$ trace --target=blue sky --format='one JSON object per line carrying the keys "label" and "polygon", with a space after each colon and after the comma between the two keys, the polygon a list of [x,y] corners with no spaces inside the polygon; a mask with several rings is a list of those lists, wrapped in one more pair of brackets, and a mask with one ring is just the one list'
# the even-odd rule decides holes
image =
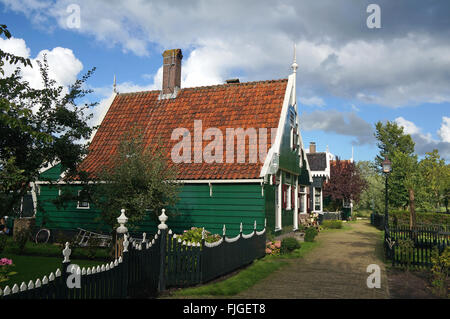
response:
{"label": "blue sky", "polygon": [[[327,145],[333,154],[350,159],[353,145],[355,160],[372,160],[378,151],[373,136],[374,123],[378,121],[394,121],[403,126],[416,143],[416,151],[420,156],[436,147],[448,163],[450,159],[450,22],[448,16],[450,5],[443,1],[397,1],[395,5],[388,1],[337,1],[325,0],[320,5],[307,1],[190,1],[129,1],[125,3],[98,1],[0,0],[0,23],[7,25],[15,39],[0,41],[0,48],[36,60],[46,49],[51,70],[55,65],[54,74],[60,84],[65,85],[94,66],[98,69],[87,83],[96,92],[89,99],[101,102],[94,112],[96,120],[112,91],[113,76],[116,75],[119,92],[160,89],[162,52],[170,48],[181,48],[183,52],[182,87],[223,83],[228,78],[238,77],[243,81],[266,80],[284,78],[290,75],[294,42],[296,42],[298,70],[297,92],[303,141],[307,147],[311,141],[316,142],[318,151],[324,151]],[[370,3],[380,4],[381,29],[369,29],[365,23],[370,14],[366,10]],[[80,8],[80,27],[70,28],[67,22],[73,12],[67,8],[74,4]],[[37,81],[36,73],[30,71],[24,75],[32,83]]]}

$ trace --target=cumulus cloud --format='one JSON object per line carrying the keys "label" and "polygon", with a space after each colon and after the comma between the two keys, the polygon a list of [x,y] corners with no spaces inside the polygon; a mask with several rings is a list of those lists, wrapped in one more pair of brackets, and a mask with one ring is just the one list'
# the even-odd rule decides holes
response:
{"label": "cumulus cloud", "polygon": [[[37,61],[43,61],[45,55],[46,55],[49,68],[49,77],[55,80],[57,84],[65,87],[72,83],[76,80],[77,76],[83,68],[83,64],[75,56],[72,50],[67,48],[57,47],[50,50],[45,49],[39,52],[34,58],[30,56],[30,50],[26,45],[26,43],[23,39],[13,38],[7,39],[0,39],[0,49],[7,52],[26,58],[30,58],[33,67],[22,67],[21,72],[24,80],[28,82],[34,88],[39,89],[43,88],[42,79]],[[4,67],[5,73],[5,77],[9,75],[20,65],[13,65],[6,63]]]}
{"label": "cumulus cloud", "polygon": [[[350,4],[333,0],[324,0],[319,3],[289,0],[281,2],[265,0],[251,1],[171,1],[147,2],[132,0],[123,3],[115,1],[78,1],[81,11],[81,28],[72,30],[67,22],[68,14],[66,10],[73,0],[50,1],[44,0],[1,0],[12,10],[23,13],[30,17],[55,21],[60,28],[89,35],[108,46],[120,46],[124,52],[129,52],[141,56],[150,55],[154,49],[160,52],[165,48],[181,48],[191,50],[190,56],[186,57],[183,75],[183,84],[189,86],[222,83],[228,76],[252,80],[270,79],[284,77],[290,72],[289,66],[292,59],[292,44],[297,42],[297,59],[299,66],[299,92],[310,90],[314,96],[332,95],[361,102],[396,107],[425,103],[439,103],[450,102],[449,86],[450,82],[450,24],[448,18],[450,4],[446,2],[396,1],[381,0],[377,2],[382,9],[382,30],[368,29],[366,25],[368,0]],[[305,104],[320,105],[320,101],[307,99]]]}
{"label": "cumulus cloud", "polygon": [[450,117],[448,117],[444,116],[443,119],[442,124],[438,132],[438,134],[442,140],[443,142],[447,142],[450,143]]}
{"label": "cumulus cloud", "polygon": [[416,153],[420,155],[424,155],[428,152],[432,152],[434,149],[438,149],[442,157],[446,159],[450,159],[450,141],[449,137],[450,127],[450,118],[444,116],[443,121],[441,127],[438,132],[438,134],[441,138],[441,140],[434,139],[430,133],[423,133],[422,129],[416,125],[412,122],[401,117],[396,118],[395,121],[398,125],[403,127],[405,133],[411,135],[411,137],[415,143],[415,149]]}
{"label": "cumulus cloud", "polygon": [[353,137],[356,139],[353,141],[353,145],[373,144],[374,140],[373,129],[372,125],[367,122],[353,112],[349,113],[345,113],[334,110],[330,110],[324,111],[318,110],[310,113],[303,113],[300,117],[301,129],[307,131],[320,130],[326,132],[334,133]]}

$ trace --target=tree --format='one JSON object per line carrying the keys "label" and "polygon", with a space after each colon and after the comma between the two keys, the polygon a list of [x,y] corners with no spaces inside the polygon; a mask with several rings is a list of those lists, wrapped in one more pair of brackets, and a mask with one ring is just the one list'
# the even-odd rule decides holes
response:
{"label": "tree", "polygon": [[361,194],[359,203],[357,204],[356,209],[364,209],[379,212],[383,212],[385,208],[385,202],[384,193],[385,185],[383,176],[379,173],[377,168],[374,162],[368,161],[359,161],[356,165],[361,174],[361,177],[366,181],[367,185],[363,190]]}
{"label": "tree", "polygon": [[363,190],[366,186],[366,181],[361,176],[360,172],[356,167],[355,163],[347,161],[342,161],[337,157],[336,160],[330,168],[330,179],[324,185],[323,192],[325,197],[329,196],[336,204],[344,202],[349,202],[353,200],[357,203],[359,202],[360,196]]}
{"label": "tree", "polygon": [[445,164],[445,160],[441,158],[437,149],[435,149],[431,152],[427,152],[424,159],[420,161],[419,167],[421,173],[426,181],[424,184],[428,197],[426,203],[429,209],[434,209],[435,211],[439,211],[441,206],[444,205],[446,184],[448,185],[450,177],[448,167],[449,166]]}
{"label": "tree", "polygon": [[96,176],[90,176],[96,181],[89,187],[89,193],[95,206],[101,210],[101,220],[110,226],[113,233],[117,222],[118,213],[122,208],[126,209],[126,214],[129,219],[128,224],[132,227],[148,216],[156,221],[161,209],[165,208],[168,213],[173,215],[173,206],[177,203],[180,184],[175,182],[176,176],[176,171],[174,167],[169,166],[169,162],[164,152],[165,148],[159,143],[145,147],[143,135],[139,129],[135,128],[124,134],[119,145],[118,151],[114,158],[111,167],[106,168]]}
{"label": "tree", "polygon": [[[48,76],[48,65],[45,55],[43,61],[38,61],[44,89],[33,89],[21,76],[21,67],[17,67],[11,75],[5,77],[3,67],[6,62],[13,64],[19,63],[26,67],[32,67],[30,60],[0,51],[0,69],[3,76],[0,80],[0,134],[2,138],[0,142],[0,191],[1,195],[0,208],[2,213],[11,213],[14,207],[28,191],[30,183],[36,180],[41,169],[58,161],[67,169],[66,178],[68,179],[78,174],[77,168],[82,158],[87,152],[88,145],[79,141],[89,138],[92,132],[92,128],[88,126],[87,122],[91,115],[86,115],[86,111],[97,103],[85,104],[79,108],[76,103],[77,99],[81,98],[92,91],[83,89],[83,83],[93,74],[94,69],[89,71],[66,90]],[[11,35],[5,25],[0,25],[0,34],[10,39]]]}
{"label": "tree", "polygon": [[[389,175],[388,194],[389,206],[397,208],[405,208],[408,206],[410,193],[405,185],[405,179],[409,175],[408,168],[397,163],[393,156],[401,157],[407,164],[405,157],[410,157],[410,161],[414,161],[414,144],[410,135],[404,133],[403,128],[396,123],[387,121],[386,124],[379,122],[376,123],[376,129],[375,136],[378,141],[377,146],[379,147],[380,151],[375,160],[376,167],[377,167],[381,173],[382,162],[386,157],[390,159],[392,163],[392,171]],[[415,159],[417,162],[417,157]]]}

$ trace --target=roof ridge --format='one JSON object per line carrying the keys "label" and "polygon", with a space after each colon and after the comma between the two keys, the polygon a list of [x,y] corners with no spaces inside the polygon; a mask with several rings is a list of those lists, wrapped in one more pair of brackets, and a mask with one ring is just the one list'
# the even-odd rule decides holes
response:
{"label": "roof ridge", "polygon": [[[285,82],[289,79],[285,78],[281,78],[283,79],[265,80],[254,81],[235,83],[224,83],[220,84],[210,85],[191,87],[186,87],[181,89],[180,92],[184,90],[206,89],[213,88],[231,86],[242,86],[258,84],[270,83],[279,82]],[[120,95],[131,95],[135,94],[152,93],[158,93],[162,91],[160,90],[145,90],[143,91],[128,92],[122,93],[117,93]]]}

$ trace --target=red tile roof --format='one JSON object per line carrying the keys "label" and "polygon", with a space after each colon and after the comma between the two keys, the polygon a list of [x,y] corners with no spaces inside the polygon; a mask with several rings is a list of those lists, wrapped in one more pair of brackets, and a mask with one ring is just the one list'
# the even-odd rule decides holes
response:
{"label": "red tile roof", "polygon": [[[287,79],[278,80],[219,85],[181,89],[175,99],[168,99],[158,100],[160,90],[118,94],[115,98],[91,143],[88,155],[82,163],[81,168],[91,173],[99,172],[103,167],[111,165],[111,157],[116,151],[121,137],[124,132],[136,124],[144,129],[146,144],[152,144],[159,135],[164,145],[168,145],[167,152],[169,160],[171,148],[180,141],[171,139],[171,134],[175,128],[187,128],[191,134],[191,145],[194,146],[194,120],[202,120],[203,133],[207,128],[213,127],[220,129],[224,138],[223,163],[193,163],[194,153],[192,149],[192,163],[171,163],[177,167],[178,178],[183,180],[206,179],[249,179],[258,178],[264,161],[258,159],[257,163],[249,163],[248,157],[249,151],[249,146],[247,141],[245,163],[226,163],[225,139],[226,133],[226,128],[268,128],[267,151],[271,145],[270,128],[277,128],[280,116],[287,83]],[[211,142],[203,141],[203,148]],[[235,144],[235,157],[237,152]]]}

